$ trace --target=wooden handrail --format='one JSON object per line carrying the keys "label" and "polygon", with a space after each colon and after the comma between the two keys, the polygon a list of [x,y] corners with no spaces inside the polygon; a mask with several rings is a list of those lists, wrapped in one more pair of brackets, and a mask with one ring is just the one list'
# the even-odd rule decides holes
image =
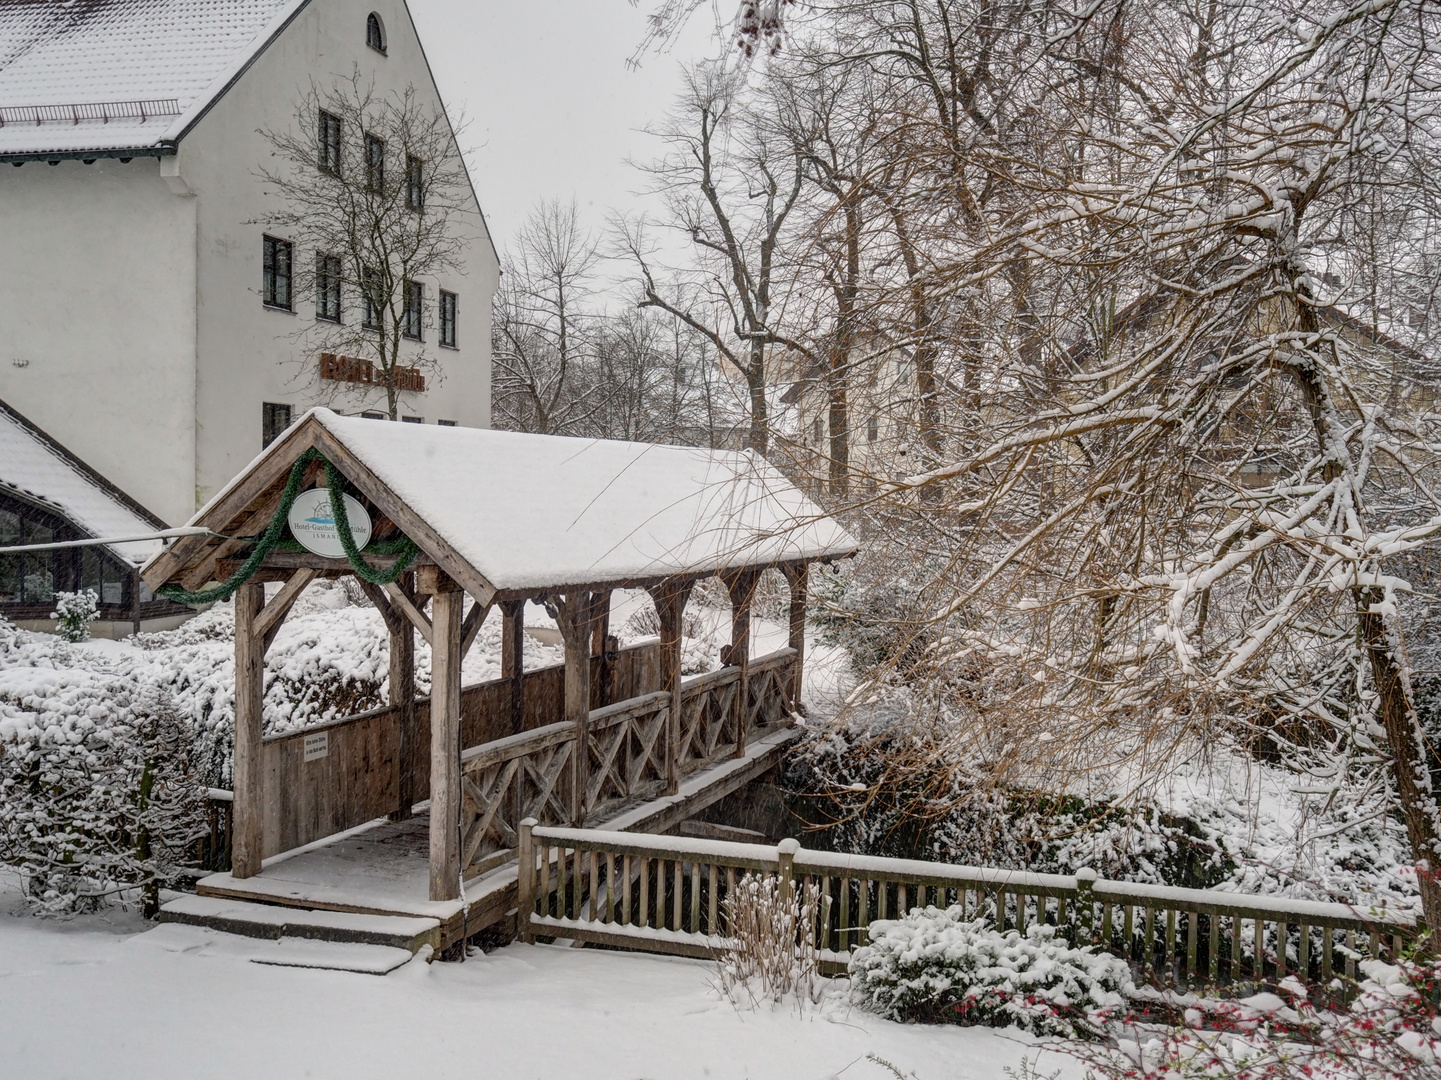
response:
{"label": "wooden handrail", "polygon": [[[1102,880],[1089,870],[1062,875],[803,850],[793,839],[778,846],[536,825],[522,822],[522,897],[520,934],[540,933],[664,953],[714,955],[726,948],[723,897],[745,871],[777,875],[818,890],[822,903],[815,931],[829,971],[844,970],[850,949],[865,942],[870,922],[934,902],[940,906],[959,904],[969,917],[988,917],[1004,930],[1046,921],[1079,944],[1093,944],[1124,956],[1140,976],[1169,985],[1179,981],[1256,981],[1293,975],[1329,986],[1333,971],[1354,977],[1360,953],[1389,954],[1414,932],[1416,921],[1410,914],[1384,908],[1362,910],[1350,905]],[[654,889],[646,885],[654,867]]]}

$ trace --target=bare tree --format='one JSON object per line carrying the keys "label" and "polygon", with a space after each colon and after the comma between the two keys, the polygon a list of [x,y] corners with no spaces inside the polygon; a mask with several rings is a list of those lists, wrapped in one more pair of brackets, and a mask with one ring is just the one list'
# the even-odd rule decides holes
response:
{"label": "bare tree", "polygon": [[597,241],[579,225],[575,205],[549,201],[537,206],[504,258],[501,286],[495,299],[493,325],[493,412],[502,427],[560,435],[585,430],[599,403],[582,392],[584,364],[593,355],[596,314],[588,305],[598,260]]}
{"label": "bare tree", "polygon": [[[764,455],[769,444],[768,357],[771,345],[804,346],[783,331],[776,287],[788,268],[783,262],[787,223],[804,187],[803,163],[796,146],[754,115],[743,119],[742,79],[735,71],[709,63],[687,71],[685,93],[663,135],[671,153],[648,168],[668,206],[666,225],[688,237],[693,262],[669,275],[662,274],[642,220],[616,222],[620,248],[638,269],[639,306],[663,309],[706,337],[721,360],[744,378],[749,396],[750,426],[746,445]],[[682,288],[671,287],[667,280],[680,280]]]}
{"label": "bare tree", "polygon": [[[310,385],[323,396],[367,392],[377,383],[382,389],[389,418],[398,419],[401,394],[421,372],[436,378],[439,366],[426,350],[427,329],[434,321],[425,293],[428,281],[463,271],[463,253],[480,220],[452,126],[439,104],[428,101],[411,85],[400,93],[381,94],[357,72],[328,87],[313,86],[297,107],[296,127],[285,131],[262,130],[280,164],[259,174],[280,205],[263,219],[268,228],[285,233],[292,245],[274,256],[291,264],[266,270],[288,278],[287,306],[314,298],[316,319],[297,332],[311,353],[345,354],[372,363],[374,374],[363,391],[357,381],[321,381],[319,367],[310,365]],[[347,308],[358,299],[359,312]]]}

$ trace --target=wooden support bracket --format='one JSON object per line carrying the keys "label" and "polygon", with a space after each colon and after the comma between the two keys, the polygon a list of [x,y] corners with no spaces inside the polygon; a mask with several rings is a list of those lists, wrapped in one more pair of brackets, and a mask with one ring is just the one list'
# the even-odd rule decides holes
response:
{"label": "wooden support bracket", "polygon": [[292,574],[276,596],[266,603],[252,621],[252,635],[261,642],[262,654],[269,649],[286,615],[304,590],[318,575],[319,571],[305,567]]}
{"label": "wooden support bracket", "polygon": [[402,583],[396,582],[385,586],[385,590],[395,608],[409,620],[426,642],[434,646],[432,626],[429,618],[422,612],[417,595],[410,592]]}
{"label": "wooden support bracket", "polygon": [[475,640],[490,609],[491,605],[476,601],[464,621],[461,630],[461,640],[460,653],[462,660]]}

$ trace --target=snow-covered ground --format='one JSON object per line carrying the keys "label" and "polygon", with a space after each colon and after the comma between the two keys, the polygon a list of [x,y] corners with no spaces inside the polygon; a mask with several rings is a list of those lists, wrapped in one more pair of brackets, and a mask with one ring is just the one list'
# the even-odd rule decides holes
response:
{"label": "snow-covered ground", "polygon": [[702,962],[519,943],[460,963],[411,962],[386,977],[261,965],[246,959],[252,943],[193,928],[167,925],[147,928],[137,915],[115,911],[63,922],[21,916],[15,889],[0,871],[0,1077],[175,1080],[325,1078],[565,1080],[731,1078],[891,1080],[894,1074],[867,1057],[872,1054],[919,1080],[1003,1080],[1005,1071],[1039,1055],[1042,1072],[1080,1080],[1080,1066],[1016,1031],[897,1025],[847,1005],[836,982],[821,1007],[738,1012],[714,989],[711,965]]}

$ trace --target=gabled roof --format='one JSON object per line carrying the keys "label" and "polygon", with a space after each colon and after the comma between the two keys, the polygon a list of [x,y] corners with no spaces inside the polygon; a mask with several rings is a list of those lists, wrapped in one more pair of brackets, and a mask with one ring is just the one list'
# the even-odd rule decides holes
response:
{"label": "gabled roof", "polygon": [[[341,416],[324,408],[311,410],[191,520],[226,536],[275,494],[295,459],[314,445],[382,512],[409,534],[427,556],[479,598],[488,599],[495,593],[643,581],[775,563],[843,557],[855,551],[857,543],[766,461],[756,454],[464,428],[405,424]],[[219,539],[185,538],[142,571],[151,587],[182,578]]]}
{"label": "gabled roof", "polygon": [[[163,521],[133,500],[31,422],[0,401],[0,492],[9,492],[59,514],[91,538],[143,535],[167,528]],[[112,552],[125,561],[137,566],[161,552],[161,543],[157,540],[107,545]]]}
{"label": "gabled roof", "polygon": [[0,0],[0,155],[129,150],[152,154],[168,152],[174,142],[309,0]]}

